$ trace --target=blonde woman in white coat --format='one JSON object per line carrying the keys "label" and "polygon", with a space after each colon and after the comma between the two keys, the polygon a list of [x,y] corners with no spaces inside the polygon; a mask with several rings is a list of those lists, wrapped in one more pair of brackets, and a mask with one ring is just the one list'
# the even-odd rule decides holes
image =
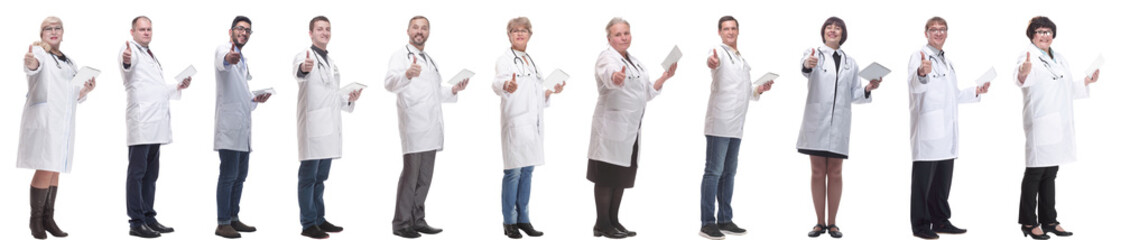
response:
{"label": "blonde woman in white coat", "polygon": [[[878,88],[881,79],[877,79],[864,86],[858,76],[859,66],[852,57],[839,48],[847,39],[848,32],[843,19],[831,17],[826,20],[821,29],[821,34],[824,46],[810,49],[805,52],[802,59],[802,74],[808,78],[808,94],[800,133],[797,146],[799,152],[810,156],[812,170],[811,181],[811,189],[818,223],[808,235],[814,238],[827,231],[834,238],[843,237],[835,221],[840,200],[842,185],[841,173],[843,160],[848,158],[849,135],[851,123],[851,104],[867,103],[871,101],[871,91]],[[829,209],[827,223],[825,217],[826,204],[827,200]]]}
{"label": "blonde woman in white coat", "polygon": [[47,232],[56,237],[64,237],[69,234],[59,229],[53,218],[55,200],[59,183],[59,173],[70,172],[72,164],[75,134],[76,108],[97,85],[93,77],[79,86],[71,83],[78,70],[72,60],[60,51],[60,46],[64,32],[61,20],[54,16],[46,18],[41,24],[40,31],[41,40],[31,45],[24,57],[24,71],[27,77],[28,92],[22,118],[17,161],[17,167],[36,170],[31,182],[30,195],[30,228],[33,238],[45,239]]}
{"label": "blonde woman in white coat", "polygon": [[[1065,230],[1058,224],[1055,207],[1055,179],[1060,165],[1076,161],[1073,110],[1073,100],[1089,97],[1088,85],[1098,80],[1099,70],[1079,81],[1076,81],[1065,58],[1051,47],[1053,39],[1057,36],[1057,27],[1049,18],[1040,16],[1031,19],[1026,34],[1032,43],[1023,54],[1017,58],[1016,83],[1022,90],[1024,106],[1022,111],[1026,141],[1026,168],[1022,182],[1019,212],[1019,222],[1024,235],[1039,239],[1048,239],[1046,233],[1050,232],[1060,236],[1069,236],[1074,234]],[[1038,219],[1036,214],[1038,198]]]}
{"label": "blonde woman in white coat", "polygon": [[673,77],[677,67],[676,62],[653,83],[649,79],[648,69],[635,57],[627,51],[631,43],[630,24],[621,18],[613,18],[606,27],[607,36],[610,46],[598,56],[595,69],[597,87],[599,95],[594,113],[588,155],[587,179],[595,184],[595,200],[597,212],[597,219],[593,232],[593,236],[605,236],[609,238],[622,238],[637,235],[619,224],[618,213],[624,189],[633,187],[638,165],[638,152],[641,123],[647,103],[659,94],[666,80]]}
{"label": "blonde woman in white coat", "polygon": [[532,174],[535,167],[545,163],[543,123],[544,108],[548,106],[550,96],[563,91],[563,85],[559,84],[546,88],[535,62],[526,52],[528,42],[533,33],[530,21],[525,16],[509,20],[507,27],[507,32],[511,46],[503,52],[496,62],[496,75],[492,88],[501,99],[501,112],[502,144],[504,164],[501,198],[504,234],[511,238],[521,238],[520,230],[533,237],[542,236],[543,232],[537,231],[530,222],[528,212],[528,205],[531,189]]}

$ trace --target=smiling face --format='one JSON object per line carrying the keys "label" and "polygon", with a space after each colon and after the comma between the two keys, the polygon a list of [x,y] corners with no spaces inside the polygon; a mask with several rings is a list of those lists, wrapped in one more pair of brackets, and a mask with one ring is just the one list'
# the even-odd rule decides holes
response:
{"label": "smiling face", "polygon": [[58,49],[59,46],[62,40],[63,34],[64,32],[61,23],[50,23],[41,29],[41,41],[49,44],[54,49]]}
{"label": "smiling face", "polygon": [[509,40],[513,48],[520,51],[525,51],[529,40],[533,33],[523,25],[517,25],[511,29],[508,33]]}
{"label": "smiling face", "polygon": [[418,48],[423,47],[426,42],[429,35],[429,23],[427,19],[421,18],[410,20],[409,27],[407,32],[410,39],[410,43]]}
{"label": "smiling face", "polygon": [[230,35],[235,44],[240,48],[244,46],[248,42],[249,38],[252,33],[251,24],[245,21],[237,22],[234,28],[230,30]]}
{"label": "smiling face", "polygon": [[152,26],[150,20],[146,18],[138,18],[137,20],[130,30],[130,32],[133,37],[134,41],[142,46],[147,47],[152,39]]}
{"label": "smiling face", "polygon": [[928,40],[928,44],[938,49],[942,49],[943,46],[948,35],[948,27],[944,24],[938,23],[932,23],[929,28],[926,29],[925,35]]}
{"label": "smiling face", "polygon": [[823,37],[825,41],[826,45],[832,46],[839,47],[843,35],[843,28],[836,24],[832,24],[827,26],[826,25],[824,32]]}
{"label": "smiling face", "polygon": [[309,33],[314,45],[322,49],[326,49],[326,47],[330,40],[331,36],[331,27],[330,22],[326,21],[319,20],[314,23],[312,29]]}
{"label": "smiling face", "polygon": [[1034,35],[1032,39],[1032,43],[1037,47],[1048,52],[1053,40],[1054,32],[1051,28],[1042,27],[1036,29]]}
{"label": "smiling face", "polygon": [[732,20],[727,20],[729,21],[724,21],[720,23],[720,27],[719,34],[724,44],[735,47],[737,43],[739,31],[737,22]]}
{"label": "smiling face", "polygon": [[618,23],[613,25],[609,28],[609,32],[608,37],[609,43],[612,48],[621,53],[625,53],[629,47],[631,43],[631,37],[630,28],[629,24],[623,23]]}

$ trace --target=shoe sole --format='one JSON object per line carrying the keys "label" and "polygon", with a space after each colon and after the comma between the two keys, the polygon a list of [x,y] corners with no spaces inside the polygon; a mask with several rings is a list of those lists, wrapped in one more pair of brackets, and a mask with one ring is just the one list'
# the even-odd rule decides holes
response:
{"label": "shoe sole", "polygon": [[720,230],[722,234],[730,235],[741,236],[746,235],[747,232],[738,232],[740,233],[724,230]]}
{"label": "shoe sole", "polygon": [[241,238],[240,234],[239,236],[226,236],[216,233],[214,234],[217,236],[218,236],[229,239],[234,239]]}
{"label": "shoe sole", "polygon": [[131,233],[128,235],[142,238],[146,238],[150,239],[153,238],[157,238],[161,236],[162,235],[148,236],[142,236],[138,234],[132,233]]}
{"label": "shoe sole", "polygon": [[702,237],[707,239],[716,240],[721,240],[726,238],[724,236],[720,236],[716,237],[717,236],[711,236],[702,232],[697,233]]}

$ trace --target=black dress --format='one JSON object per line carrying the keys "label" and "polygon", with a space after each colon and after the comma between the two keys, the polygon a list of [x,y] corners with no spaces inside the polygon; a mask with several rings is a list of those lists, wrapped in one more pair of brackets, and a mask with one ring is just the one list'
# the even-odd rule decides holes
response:
{"label": "black dress", "polygon": [[624,167],[597,160],[589,159],[586,176],[588,180],[598,185],[619,188],[631,188],[634,186],[638,164],[637,160],[639,147],[637,139],[633,147],[631,157],[630,167]]}

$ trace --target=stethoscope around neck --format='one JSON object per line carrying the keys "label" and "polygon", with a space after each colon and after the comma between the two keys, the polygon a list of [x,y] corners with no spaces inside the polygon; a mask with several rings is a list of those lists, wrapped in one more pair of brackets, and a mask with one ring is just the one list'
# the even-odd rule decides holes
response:
{"label": "stethoscope around neck", "polygon": [[1052,68],[1051,64],[1046,61],[1045,60],[1042,56],[1039,56],[1040,61],[1044,64],[1045,67],[1051,75],[1053,81],[1054,80],[1058,80],[1066,77],[1062,74],[1057,74],[1053,68]]}
{"label": "stethoscope around neck", "polygon": [[[847,54],[842,51],[838,49],[834,51],[840,53],[842,63],[840,64],[843,69],[846,70],[850,69],[850,65],[847,59]],[[828,72],[826,67],[821,63],[824,63],[825,56],[823,52],[820,48],[817,49],[817,53],[819,56],[819,62],[818,66],[822,68],[822,72]]]}
{"label": "stethoscope around neck", "polygon": [[[513,62],[515,67],[519,70],[520,74],[516,74],[520,77],[525,77],[533,75],[540,75],[538,71],[534,61],[530,60],[531,61],[527,64],[525,60],[517,56],[516,52],[511,48],[511,53],[513,56]],[[533,68],[533,72],[531,75],[527,69],[530,65],[531,63]],[[526,52],[524,56],[528,59],[531,59]],[[519,62],[521,66],[519,68]]]}
{"label": "stethoscope around neck", "polygon": [[[418,57],[419,54],[417,54],[412,51],[406,45],[406,51],[408,51],[406,58],[408,60],[412,60]],[[439,73],[438,67],[435,62],[430,59],[426,57],[425,59],[426,65],[432,65],[435,71]]]}
{"label": "stethoscope around neck", "polygon": [[623,62],[624,66],[630,66],[630,68],[635,70],[629,71],[625,73],[628,79],[637,79],[641,77],[642,75],[641,73],[645,72],[645,69],[638,65],[633,63],[633,61],[628,60],[626,56],[622,56],[624,57],[621,57],[621,61]]}
{"label": "stethoscope around neck", "polygon": [[[947,67],[949,72],[950,71],[954,71],[954,69],[952,65],[951,65],[943,59],[935,58],[935,54],[923,51],[926,55],[927,59],[933,62],[937,62],[941,63]],[[944,77],[948,75],[948,73],[940,73],[942,74],[937,73],[932,69],[931,73],[926,77]]]}

